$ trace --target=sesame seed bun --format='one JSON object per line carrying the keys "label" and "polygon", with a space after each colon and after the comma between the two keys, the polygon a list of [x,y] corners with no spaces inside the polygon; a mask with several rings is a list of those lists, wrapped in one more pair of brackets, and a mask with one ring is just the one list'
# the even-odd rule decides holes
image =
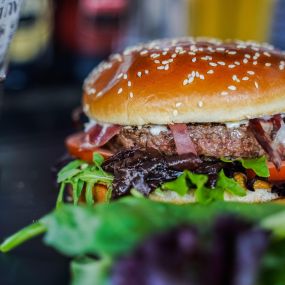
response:
{"label": "sesame seed bun", "polygon": [[226,122],[237,121],[285,112],[285,55],[266,44],[259,44],[252,42],[231,41],[223,42],[216,40],[183,38],[170,40],[159,40],[127,49],[123,53],[111,56],[109,60],[101,63],[98,67],[93,70],[85,81],[83,103],[84,110],[89,117],[102,122],[126,125],[161,124],[199,122]]}
{"label": "sesame seed bun", "polygon": [[[224,200],[227,201],[235,202],[254,203],[260,203],[269,202],[275,200],[279,202],[282,201],[284,202],[284,199],[278,199],[278,194],[270,192],[269,190],[265,189],[257,189],[259,190],[251,191],[247,190],[245,196],[243,197],[236,196],[229,193],[225,193],[224,196]],[[171,191],[166,191],[162,192],[154,192],[150,194],[149,198],[152,200],[163,202],[168,202],[176,204],[196,203],[196,198],[193,192],[187,194],[183,196],[181,196],[175,192]]]}

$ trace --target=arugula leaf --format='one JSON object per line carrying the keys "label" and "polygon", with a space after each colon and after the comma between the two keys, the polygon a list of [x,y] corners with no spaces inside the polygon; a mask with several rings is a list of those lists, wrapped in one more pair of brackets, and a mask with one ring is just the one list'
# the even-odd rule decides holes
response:
{"label": "arugula leaf", "polygon": [[219,174],[219,177],[217,181],[216,187],[219,188],[224,189],[222,190],[227,191],[234,195],[239,196],[245,196],[246,194],[246,190],[239,185],[234,179],[226,177],[223,170],[221,170]]}
{"label": "arugula leaf", "polygon": [[85,196],[87,203],[90,205],[94,204],[93,195],[93,188],[96,183],[100,183],[106,185],[108,189],[108,195],[106,195],[106,202],[108,202],[111,196],[113,176],[103,170],[101,166],[104,160],[103,156],[98,153],[93,153],[93,160],[94,164],[88,164],[84,161],[80,160],[76,160],[71,162],[64,167],[58,174],[58,183],[61,183],[60,189],[57,201],[57,208],[61,205],[63,201],[64,192],[66,185],[70,185],[72,188],[73,199],[74,205],[77,205],[80,197],[84,188],[86,189]]}
{"label": "arugula leaf", "polygon": [[187,179],[188,175],[186,171],[184,171],[183,174],[182,174],[175,180],[162,184],[161,188],[164,190],[170,190],[176,192],[181,196],[183,196],[188,192],[189,188],[187,184]]}
{"label": "arugula leaf", "polygon": [[257,175],[261,177],[269,177],[270,174],[269,171],[267,164],[267,160],[265,156],[261,156],[263,157],[244,159],[246,158],[240,158],[231,160],[224,158],[222,158],[220,159],[224,162],[231,163],[235,161],[239,161],[245,169],[249,169],[253,170],[256,174]]}
{"label": "arugula leaf", "polygon": [[95,152],[94,154],[93,152],[93,161],[95,165],[99,167],[100,166],[101,166],[104,161],[104,157],[100,154]]}

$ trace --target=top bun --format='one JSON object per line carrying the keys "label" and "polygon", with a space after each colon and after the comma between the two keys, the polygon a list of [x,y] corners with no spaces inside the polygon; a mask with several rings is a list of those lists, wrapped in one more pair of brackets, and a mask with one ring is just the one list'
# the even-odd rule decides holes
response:
{"label": "top bun", "polygon": [[126,125],[163,124],[197,122],[230,122],[276,114],[285,112],[285,55],[268,44],[258,44],[254,42],[230,41],[223,42],[215,39],[204,39],[182,38],[176,39],[159,40],[129,48],[121,54],[112,55],[108,60],[103,62],[91,72],[84,84],[84,91],[83,104],[84,110],[89,117],[98,121],[109,123]]}

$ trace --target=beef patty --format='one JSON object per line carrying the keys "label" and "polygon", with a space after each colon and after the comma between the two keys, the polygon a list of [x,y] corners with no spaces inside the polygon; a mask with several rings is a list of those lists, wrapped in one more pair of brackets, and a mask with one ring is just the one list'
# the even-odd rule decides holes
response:
{"label": "beef patty", "polygon": [[[188,124],[189,134],[196,148],[198,155],[201,155],[215,157],[256,157],[264,155],[264,151],[246,125],[242,125],[236,128],[228,128],[223,124]],[[114,151],[117,151],[123,148],[130,148],[134,147],[147,148],[154,148],[166,155],[176,154],[176,150],[174,140],[171,131],[169,130],[161,132],[157,135],[153,135],[150,130],[150,126],[145,126],[140,128],[136,127],[125,127],[121,129],[120,133],[113,138],[109,143],[109,147]]]}

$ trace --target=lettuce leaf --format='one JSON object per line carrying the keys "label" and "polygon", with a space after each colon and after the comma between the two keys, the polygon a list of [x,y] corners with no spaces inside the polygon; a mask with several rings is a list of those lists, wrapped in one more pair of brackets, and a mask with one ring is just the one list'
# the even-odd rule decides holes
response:
{"label": "lettuce leaf", "polygon": [[257,175],[261,177],[269,177],[270,174],[269,171],[267,164],[267,160],[265,156],[260,156],[262,157],[255,158],[251,158],[247,159],[243,158],[239,158],[237,159],[231,160],[224,158],[220,159],[224,162],[226,162],[231,163],[235,161],[239,161],[245,169],[249,169],[253,170],[256,174]]}
{"label": "lettuce leaf", "polygon": [[162,184],[161,189],[173,191],[177,193],[182,197],[190,191],[195,191],[196,201],[203,204],[206,204],[210,202],[224,199],[224,192],[226,191],[234,195],[239,196],[245,196],[246,192],[234,179],[226,177],[222,169],[218,175],[218,179],[215,188],[211,189],[206,186],[208,179],[207,175],[193,173],[187,170],[185,170],[177,179],[166,183]]}

